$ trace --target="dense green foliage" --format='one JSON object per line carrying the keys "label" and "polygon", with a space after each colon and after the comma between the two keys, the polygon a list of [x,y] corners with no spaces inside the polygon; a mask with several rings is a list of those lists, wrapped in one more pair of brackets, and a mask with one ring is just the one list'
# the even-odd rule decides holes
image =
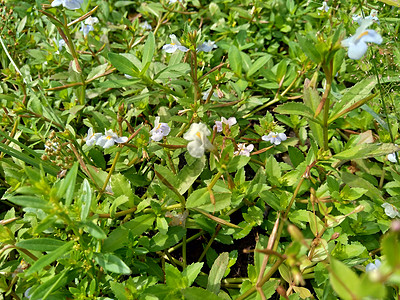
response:
{"label": "dense green foliage", "polygon": [[398,161],[400,95],[399,0],[361,1],[330,0],[326,2],[285,0],[141,1],[71,0],[37,1],[1,1],[0,170],[0,299],[325,299],[398,299],[400,279],[400,169]]}

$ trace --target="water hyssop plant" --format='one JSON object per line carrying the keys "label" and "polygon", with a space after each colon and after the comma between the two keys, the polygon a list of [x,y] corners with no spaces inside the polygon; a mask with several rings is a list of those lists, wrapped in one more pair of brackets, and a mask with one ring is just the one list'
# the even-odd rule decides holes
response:
{"label": "water hyssop plant", "polygon": [[400,185],[399,144],[400,78],[399,23],[400,2],[396,0],[298,0],[131,0],[66,0],[2,1],[0,7],[1,22],[0,47],[1,76],[0,91],[0,299],[190,299],[324,299],[400,299]]}

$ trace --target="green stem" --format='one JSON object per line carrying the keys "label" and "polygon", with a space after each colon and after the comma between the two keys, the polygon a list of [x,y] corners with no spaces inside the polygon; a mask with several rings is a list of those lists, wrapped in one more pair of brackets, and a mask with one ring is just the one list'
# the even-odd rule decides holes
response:
{"label": "green stem", "polygon": [[218,224],[215,231],[213,235],[209,241],[207,245],[200,256],[198,260],[198,262],[201,262],[206,254],[208,250],[211,246],[211,245],[215,239],[219,232],[222,227],[220,224]]}
{"label": "green stem", "polygon": [[327,76],[327,82],[325,90],[323,96],[323,100],[324,98],[326,99],[324,105],[323,125],[323,135],[324,145],[323,150],[328,152],[329,148],[328,141],[329,143],[328,128],[329,124],[328,122],[329,118],[329,114],[330,104],[329,94],[331,87],[331,81],[329,81]]}
{"label": "green stem", "polygon": [[[259,287],[262,287],[271,277],[277,270],[284,260],[283,260],[279,258],[278,259],[268,272],[259,283]],[[242,300],[246,298],[255,292],[256,292],[257,288],[257,287],[255,284],[253,287],[248,290],[243,294],[236,298],[236,300]]]}
{"label": "green stem", "polygon": [[[186,244],[198,238],[205,233],[204,232],[202,229],[200,232],[194,235],[189,238],[186,239]],[[182,242],[178,244],[168,250],[169,254],[170,253],[174,251],[183,246],[183,242]]]}
{"label": "green stem", "polygon": [[182,244],[182,254],[183,264],[183,268],[186,268],[187,264],[187,250],[186,252],[187,239],[186,241],[187,229],[183,237]]}
{"label": "green stem", "polygon": [[[83,75],[83,71],[79,63],[77,53],[73,43],[73,40],[69,31],[66,15],[65,14],[63,10],[64,24],[63,23],[64,31],[64,32],[67,39],[67,43],[73,57],[76,68],[79,73],[80,79],[82,83],[82,85],[79,94],[78,92],[79,103],[82,105],[86,104],[85,103],[85,95],[86,85],[85,80]],[[59,30],[60,34],[64,33],[60,30]]]}
{"label": "green stem", "polygon": [[97,203],[99,201],[104,191],[105,190],[110,179],[112,174],[113,173],[117,162],[119,158],[121,149],[120,148],[116,154],[109,172],[101,190],[100,190],[96,200]]}

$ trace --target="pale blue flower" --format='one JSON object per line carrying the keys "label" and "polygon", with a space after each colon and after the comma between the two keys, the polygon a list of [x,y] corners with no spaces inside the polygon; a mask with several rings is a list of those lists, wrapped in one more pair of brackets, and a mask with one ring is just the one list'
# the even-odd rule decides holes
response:
{"label": "pale blue flower", "polygon": [[247,147],[245,143],[240,143],[237,145],[238,149],[238,150],[234,152],[234,155],[240,155],[249,157],[251,152],[254,150],[254,146],[253,144],[249,144]]}
{"label": "pale blue flower", "polygon": [[82,3],[83,3],[83,0],[54,0],[51,4],[52,7],[54,7],[62,5],[66,8],[71,10],[75,10],[80,8]]}
{"label": "pale blue flower", "polygon": [[207,41],[209,42],[205,42],[198,47],[197,50],[198,52],[202,51],[206,52],[210,52],[214,49],[219,47],[218,46],[214,44],[216,43],[210,40]]}
{"label": "pale blue flower", "polygon": [[341,43],[343,47],[348,47],[348,54],[349,58],[357,60],[362,58],[362,57],[366,52],[368,48],[367,42],[370,42],[378,44],[382,44],[382,38],[376,31],[372,30],[365,29],[374,22],[371,20],[364,19],[359,27],[356,31],[354,35],[342,41]]}
{"label": "pale blue flower", "polygon": [[154,127],[150,132],[152,140],[157,142],[161,140],[162,140],[163,137],[168,135],[170,132],[170,128],[167,123],[160,123],[160,117],[156,117]]}
{"label": "pale blue flower", "polygon": [[381,261],[378,259],[376,259],[374,263],[369,263],[366,267],[366,272],[370,272],[377,269],[381,266]]}
{"label": "pale blue flower", "polygon": [[178,40],[174,34],[169,35],[169,36],[171,40],[171,44],[168,44],[164,45],[162,49],[168,53],[173,53],[177,50],[179,50],[183,52],[187,52],[189,49],[181,45],[181,44]]}
{"label": "pale blue flower", "polygon": [[[210,91],[211,93],[211,88],[209,89],[208,90],[204,92],[202,99],[205,101],[208,99],[209,95]],[[214,92],[212,95],[214,97],[218,97],[218,94]]]}
{"label": "pale blue flower", "polygon": [[97,140],[103,135],[100,133],[94,133],[92,126],[91,128],[89,128],[86,139],[86,144],[89,146],[91,146],[97,142]]}
{"label": "pale blue flower", "polygon": [[400,213],[398,211],[396,207],[395,207],[391,204],[386,202],[381,205],[382,208],[383,206],[386,215],[391,218],[393,218],[400,217]]}
{"label": "pale blue flower", "polygon": [[86,25],[82,23],[80,31],[81,31],[83,32],[83,36],[86,37],[87,37],[87,36],[90,31],[94,31],[94,27],[91,25],[87,25],[86,23]]}
{"label": "pale blue flower", "polygon": [[[329,6],[328,6],[326,1],[323,2],[321,7],[317,8],[318,10],[328,12],[329,10]],[[320,14],[319,11],[318,14]]]}
{"label": "pale blue flower", "polygon": [[215,125],[214,125],[213,129],[216,128],[217,132],[222,132],[224,127],[223,124],[228,125],[229,128],[233,125],[237,123],[237,121],[235,117],[231,117],[228,119],[227,119],[223,117],[222,116],[221,121],[215,121]]}
{"label": "pale blue flower", "polygon": [[67,46],[66,45],[66,43],[64,39],[60,39],[58,42],[58,51],[62,51],[63,47]]}
{"label": "pale blue flower", "polygon": [[103,135],[98,138],[96,142],[96,145],[98,145],[106,149],[112,146],[116,143],[123,143],[127,142],[128,138],[123,136],[124,137],[118,137],[118,135],[111,130],[105,130],[105,135]]}
{"label": "pale blue flower", "polygon": [[267,135],[265,135],[261,137],[263,141],[268,141],[273,144],[278,145],[283,141],[285,141],[287,138],[288,137],[284,134],[286,133],[279,133],[271,132]]}
{"label": "pale blue flower", "polygon": [[152,30],[152,26],[146,21],[140,24],[141,29],[142,28],[146,30]]}
{"label": "pale blue flower", "polygon": [[97,17],[93,17],[89,16],[85,21],[86,26],[87,25],[89,25],[93,26],[95,24],[99,23],[99,21]]}

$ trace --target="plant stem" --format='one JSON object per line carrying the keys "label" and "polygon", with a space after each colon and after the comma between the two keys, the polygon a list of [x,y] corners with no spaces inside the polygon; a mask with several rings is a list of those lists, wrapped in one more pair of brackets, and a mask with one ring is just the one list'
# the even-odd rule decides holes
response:
{"label": "plant stem", "polygon": [[[278,259],[265,276],[264,276],[259,285],[259,287],[263,287],[261,286],[266,283],[277,270],[284,260],[283,260],[280,258],[278,258]],[[253,287],[248,290],[243,294],[236,298],[236,300],[242,300],[246,298],[252,294],[257,290],[257,286],[255,284]]]}
{"label": "plant stem", "polygon": [[218,234],[220,230],[223,227],[219,224],[218,224],[215,231],[213,235],[209,241],[207,245],[200,256],[198,260],[200,263],[206,254],[208,250],[211,246],[211,245]]}

